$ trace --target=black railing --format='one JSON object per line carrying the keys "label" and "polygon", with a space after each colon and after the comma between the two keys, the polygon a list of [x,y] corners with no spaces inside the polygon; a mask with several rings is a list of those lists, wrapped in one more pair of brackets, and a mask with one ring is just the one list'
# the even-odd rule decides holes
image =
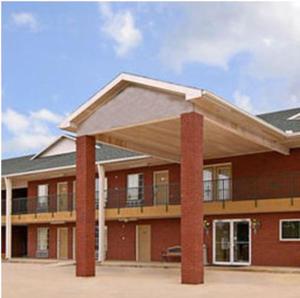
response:
{"label": "black railing", "polygon": [[122,189],[120,188],[110,189],[105,193],[106,201],[106,208],[117,208],[144,207],[156,205],[176,205],[180,204],[180,189],[179,184],[166,184],[162,185],[156,185],[158,186],[147,185],[142,187],[130,188],[126,188]]}
{"label": "black railing", "polygon": [[50,213],[67,211],[72,212],[75,208],[75,194],[71,193],[67,193],[69,194],[33,197],[17,198],[12,199],[12,214],[16,215],[20,214],[43,213]]}
{"label": "black railing", "polygon": [[[292,173],[277,175],[239,178],[234,180],[228,179],[208,180],[203,182],[203,198],[205,202],[221,201],[224,202],[228,200],[251,200],[281,198],[293,198],[300,197],[300,172],[298,173]],[[157,186],[149,185],[143,187],[131,188],[119,188],[109,189],[104,193],[105,201],[105,208],[115,208],[119,209],[124,208],[138,207],[142,208],[147,206],[164,205],[167,209],[169,205],[180,205],[180,184],[166,184]],[[12,202],[12,214],[23,214],[38,213],[67,211],[71,212],[75,210],[75,194],[71,193],[67,194],[41,197],[14,198]],[[99,208],[99,195],[96,191],[96,208]],[[2,199],[2,214],[5,214],[5,201]]]}

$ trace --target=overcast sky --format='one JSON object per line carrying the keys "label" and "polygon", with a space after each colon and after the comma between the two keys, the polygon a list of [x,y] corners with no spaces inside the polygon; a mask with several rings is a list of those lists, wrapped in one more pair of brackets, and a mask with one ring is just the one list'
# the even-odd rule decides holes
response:
{"label": "overcast sky", "polygon": [[62,133],[56,126],[61,120],[119,73],[125,71],[210,90],[246,110],[255,114],[300,106],[300,5],[295,2],[285,3],[167,3],[71,3],[2,3],[2,116],[2,134],[3,158],[37,152]]}

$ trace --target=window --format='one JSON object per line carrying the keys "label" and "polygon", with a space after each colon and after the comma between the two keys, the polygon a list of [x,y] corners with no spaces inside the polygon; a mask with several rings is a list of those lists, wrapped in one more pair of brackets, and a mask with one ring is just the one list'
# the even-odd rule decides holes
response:
{"label": "window", "polygon": [[203,181],[204,201],[221,200],[227,200],[231,198],[231,165],[225,164],[220,165],[215,165],[205,166],[203,170]]}
{"label": "window", "polygon": [[300,241],[300,219],[287,219],[283,220],[280,220],[280,240],[283,241]]}
{"label": "window", "polygon": [[204,183],[203,181],[204,191],[204,201],[211,201],[213,198],[213,168],[207,167],[209,168],[204,168],[203,173],[203,177]]}
{"label": "window", "polygon": [[42,227],[37,229],[37,250],[41,252],[46,251],[48,251],[49,245],[48,239],[49,237],[49,229],[45,227]]}
{"label": "window", "polygon": [[128,203],[133,205],[137,203],[137,202],[141,202],[143,200],[144,192],[144,179],[143,174],[131,174],[127,176],[127,201]]}
{"label": "window", "polygon": [[48,185],[46,184],[41,184],[43,185],[38,185],[38,190],[37,207],[37,211],[42,211],[47,212],[48,210]]}
{"label": "window", "polygon": [[225,167],[217,167],[217,171],[218,191],[218,196],[217,194],[218,200],[226,200],[230,199],[230,187],[231,179],[230,181],[231,173],[231,169],[227,166],[223,166]]}

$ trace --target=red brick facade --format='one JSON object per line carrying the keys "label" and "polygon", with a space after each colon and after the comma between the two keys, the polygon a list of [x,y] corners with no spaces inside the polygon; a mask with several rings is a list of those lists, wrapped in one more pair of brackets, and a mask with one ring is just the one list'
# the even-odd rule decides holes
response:
{"label": "red brick facade", "polygon": [[[208,263],[212,264],[212,222],[216,219],[257,219],[262,223],[256,234],[252,231],[251,239],[252,259],[251,265],[272,266],[285,266],[300,267],[300,241],[279,241],[279,219],[300,218],[300,212],[296,213],[251,214],[218,216],[205,216],[205,219],[211,224],[208,233],[204,232],[204,242],[207,247]],[[161,261],[161,254],[166,248],[180,244],[180,219],[153,219],[151,220],[142,220],[129,222],[109,221],[105,223],[108,229],[108,249],[106,258],[109,260],[127,260],[134,261],[136,258],[136,229],[137,225],[151,225],[151,261]],[[73,230],[74,224],[69,224],[65,225],[28,225],[28,257],[36,257],[37,228],[46,226],[50,228],[49,250],[49,257],[56,258],[57,247],[57,228],[62,227],[68,227],[68,235],[69,239],[68,244],[68,256],[71,260],[73,249]]]}
{"label": "red brick facade", "polygon": [[203,277],[204,273],[203,266],[203,255],[202,251],[203,243],[203,171],[203,116],[196,113],[181,114],[181,203],[181,248],[182,252],[181,261],[181,277],[182,283],[193,284],[203,283]]}
{"label": "red brick facade", "polygon": [[[135,221],[126,223],[113,221],[105,223],[108,227],[108,259],[135,260],[135,242],[136,224],[151,224],[151,259],[159,262],[162,251],[169,247],[180,243],[180,219],[161,219],[159,220]],[[260,220],[262,225],[258,233],[252,236],[252,265],[300,266],[300,242],[279,242],[279,219],[286,218],[300,218],[300,213],[239,215],[214,216],[204,217],[209,221],[218,218],[255,218]],[[212,160],[205,160],[204,164],[212,164],[230,162],[232,166],[233,192],[233,199],[244,199],[241,191],[236,189],[234,181],[243,178],[276,175],[282,173],[283,180],[286,173],[300,173],[300,149],[295,149],[287,156],[272,152]],[[153,185],[153,172],[160,170],[169,170],[169,184],[180,184],[180,165],[174,164],[162,165],[164,166],[147,167],[108,172],[105,174],[108,178],[108,189],[126,189],[127,173],[144,173],[144,185]],[[74,177],[61,177],[39,181],[32,181],[28,183],[28,196],[33,197],[37,195],[37,184],[49,184],[49,195],[55,195],[57,191],[57,182],[68,181],[68,191],[72,194]],[[36,257],[36,231],[37,225],[28,225],[28,234],[27,252],[29,257]],[[50,228],[49,251],[49,257],[56,258],[57,254],[56,242],[57,238],[57,229],[61,225],[46,225]],[[208,261],[212,261],[211,228],[209,234],[205,234],[205,242],[208,248]],[[69,224],[69,231],[69,258],[72,258],[73,251],[72,244],[73,234],[71,230],[74,224]],[[152,205],[152,197],[149,193],[145,192],[146,205]],[[282,191],[274,191],[275,196],[284,195],[284,187]],[[294,185],[300,188],[300,178]],[[170,192],[170,203],[175,198]],[[249,192],[249,188],[243,190]],[[91,186],[92,191],[95,186]],[[124,193],[124,202],[126,197]]]}
{"label": "red brick facade", "polygon": [[161,255],[164,250],[169,247],[180,244],[180,219],[160,219],[152,220],[145,220],[126,222],[110,221],[106,223],[108,230],[108,244],[107,259],[114,260],[136,260],[136,229],[137,225],[151,225],[151,261],[161,261]]}
{"label": "red brick facade", "polygon": [[223,215],[221,216],[206,216],[205,219],[211,223],[211,227],[208,234],[205,233],[205,244],[207,245],[208,259],[209,263],[212,263],[212,223],[214,219],[252,219],[250,220],[256,219],[261,222],[261,226],[255,234],[252,229],[252,243],[251,247],[252,251],[252,265],[265,266],[287,266],[300,267],[300,241],[280,241],[279,234],[279,223],[280,219],[300,218],[300,212],[295,213],[284,213],[262,214]]}
{"label": "red brick facade", "polygon": [[[293,177],[294,181],[293,186],[300,198],[300,149],[292,149],[290,155],[286,156],[273,152],[264,153],[233,157],[214,160],[205,160],[204,165],[223,163],[231,163],[233,187],[233,199],[241,200],[246,199],[249,194],[253,193],[253,185],[249,182],[253,178],[261,177],[262,182],[264,178],[277,176],[269,184],[279,185],[280,189],[276,188],[267,190],[261,190],[261,194],[265,194],[269,197],[290,197],[288,194],[289,188],[284,186],[292,183],[289,177],[285,173],[290,173]],[[167,165],[148,167],[143,167],[124,170],[107,172],[108,184],[108,189],[126,189],[127,185],[127,175],[131,173],[144,173],[144,184],[150,188],[153,184],[153,171],[169,170],[169,181],[170,185],[180,185],[180,164],[169,164]],[[37,197],[37,186],[40,184],[48,184],[49,188],[49,196],[55,197],[57,190],[57,183],[62,182],[68,182],[68,192],[71,194],[73,191],[73,182],[77,178],[73,177],[63,177],[37,181],[28,181],[28,197]],[[178,203],[178,188],[174,188],[170,187],[170,193],[169,197],[170,203]],[[145,205],[152,205],[153,198],[152,193],[145,191]],[[113,196],[107,206],[111,207],[115,203]],[[124,203],[126,199],[126,192],[124,192],[123,197]],[[72,204],[72,198],[70,195],[69,200],[69,204]],[[257,195],[257,188],[255,188],[256,193]]]}
{"label": "red brick facade", "polygon": [[95,210],[96,212],[95,203],[95,137],[87,136],[77,137],[76,144],[76,150],[77,154],[76,159],[76,249],[76,276],[95,276]]}

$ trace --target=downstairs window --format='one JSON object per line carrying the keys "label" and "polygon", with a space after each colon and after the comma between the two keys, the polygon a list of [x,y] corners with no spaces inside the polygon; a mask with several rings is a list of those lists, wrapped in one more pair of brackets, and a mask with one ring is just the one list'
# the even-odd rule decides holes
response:
{"label": "downstairs window", "polygon": [[285,220],[280,220],[280,240],[283,241],[300,241],[300,219],[283,219]]}

